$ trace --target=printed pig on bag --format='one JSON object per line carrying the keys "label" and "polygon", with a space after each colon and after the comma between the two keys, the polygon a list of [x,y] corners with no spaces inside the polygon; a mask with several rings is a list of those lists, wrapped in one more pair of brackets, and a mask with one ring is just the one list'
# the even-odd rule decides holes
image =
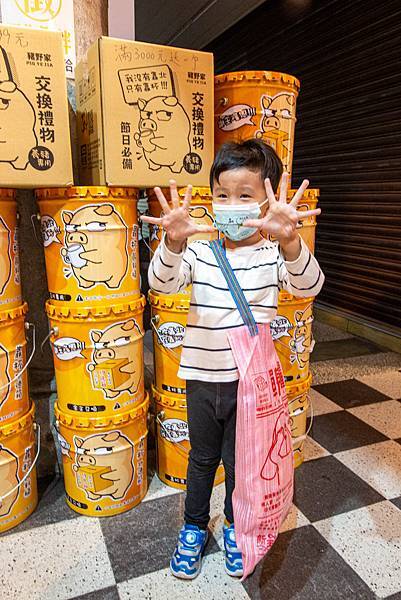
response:
{"label": "printed pig on bag", "polygon": [[234,518],[237,543],[242,553],[245,578],[252,573],[255,567],[275,542],[281,525],[292,506],[294,470],[292,444],[287,397],[282,369],[272,341],[269,324],[258,325],[259,333],[252,337],[246,325],[233,330],[228,335],[230,344],[240,375],[238,391],[236,437],[235,474],[235,489],[233,495]]}

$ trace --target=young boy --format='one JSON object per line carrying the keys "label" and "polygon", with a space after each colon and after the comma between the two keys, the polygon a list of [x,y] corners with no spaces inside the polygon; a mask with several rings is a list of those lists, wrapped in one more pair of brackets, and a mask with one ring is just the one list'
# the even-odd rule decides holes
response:
{"label": "young boy", "polygon": [[[242,577],[242,557],[235,540],[232,495],[235,483],[234,476],[237,392],[239,375],[226,334],[231,328],[243,326],[243,322],[208,241],[195,241],[187,246],[187,239],[198,232],[215,231],[212,227],[196,225],[188,213],[192,191],[189,185],[181,207],[175,182],[171,181],[171,208],[159,188],[154,188],[165,215],[160,218],[144,217],[144,221],[162,226],[164,237],[151,262],[149,270],[149,282],[154,291],[165,294],[178,293],[192,283],[191,301],[178,376],[186,380],[188,421],[191,449],[188,468],[185,519],[170,565],[171,572],[178,578],[193,579],[200,571],[203,552],[207,543],[210,501],[216,469],[222,459],[225,469],[226,483],[224,539],[227,574]],[[298,222],[307,216],[320,214],[320,210],[297,212],[297,205],[309,183],[305,180],[290,203],[286,203],[288,174],[282,176],[279,199],[275,195],[282,173],[281,161],[271,147],[259,140],[248,140],[242,143],[226,143],[218,152],[211,169],[210,180],[217,229],[224,233],[226,256],[245,295],[257,323],[269,323],[276,317],[279,290],[284,289],[298,297],[316,296],[323,285],[324,277],[317,262],[296,231]],[[268,241],[262,235],[273,234],[277,242]]]}

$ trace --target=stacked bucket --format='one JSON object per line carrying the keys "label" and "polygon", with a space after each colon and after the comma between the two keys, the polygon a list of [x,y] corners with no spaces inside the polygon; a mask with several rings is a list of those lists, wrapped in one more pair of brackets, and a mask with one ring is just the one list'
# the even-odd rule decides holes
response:
{"label": "stacked bucket", "polygon": [[[269,71],[247,71],[223,74],[215,77],[215,137],[216,149],[225,141],[239,141],[251,138],[262,139],[273,147],[283,162],[284,168],[291,176],[296,118],[296,103],[300,85],[297,79],[287,74]],[[285,377],[294,447],[294,459],[296,468],[302,463],[311,381],[309,366],[309,359],[314,344],[312,334],[313,310],[313,298],[296,298],[284,291],[280,291],[277,316],[271,327],[276,349],[282,365]],[[315,216],[299,222],[299,233],[313,254],[314,253],[316,220]],[[298,206],[298,210],[308,210],[316,208],[319,194],[318,189],[308,189]],[[296,190],[288,190],[288,202],[292,198]]]}
{"label": "stacked bucket", "polygon": [[129,510],[140,502],[147,492],[147,467],[148,399],[144,387],[143,338],[143,314],[145,299],[140,293],[137,208],[137,189],[97,187],[72,187],[68,188],[37,190],[50,300],[45,304],[50,327],[50,342],[52,346],[58,395],[55,410],[56,427],[62,454],[67,504],[74,510],[85,515],[108,516]]}
{"label": "stacked bucket", "polygon": [[[154,368],[155,378],[152,390],[156,428],[157,472],[160,479],[169,486],[185,490],[189,450],[190,450],[187,416],[185,381],[179,378],[177,374],[190,303],[190,288],[176,295],[165,295],[150,291],[149,297],[152,313],[152,324],[154,348]],[[189,212],[198,224],[212,225],[214,221],[211,190],[207,187],[194,187]],[[161,207],[153,191],[148,190],[149,209],[152,216],[161,217]],[[162,233],[157,226],[151,226],[150,249],[152,255],[160,242]],[[215,485],[220,484],[224,479],[224,469],[221,464],[216,472]],[[214,234],[200,234],[190,238],[190,242],[196,239],[211,239],[218,236]],[[181,189],[178,194],[183,198],[186,189]],[[169,198],[169,190],[164,190],[167,198]]]}
{"label": "stacked bucket", "polygon": [[[26,333],[30,326],[24,322],[28,308],[27,304],[22,302],[19,262],[18,237],[18,217],[14,191],[10,189],[0,189],[0,533],[17,525],[29,516],[34,510],[37,504],[36,464],[40,444],[39,429],[34,422],[34,407],[29,398],[27,370],[27,344]],[[35,432],[37,432],[38,451],[36,450]]]}

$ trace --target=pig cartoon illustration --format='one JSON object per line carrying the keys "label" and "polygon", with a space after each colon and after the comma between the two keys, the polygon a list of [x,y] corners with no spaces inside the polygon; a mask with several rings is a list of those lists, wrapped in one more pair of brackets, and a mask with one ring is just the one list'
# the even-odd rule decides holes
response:
{"label": "pig cartoon illustration", "polygon": [[125,391],[131,394],[135,394],[139,387],[141,380],[143,371],[140,364],[136,364],[135,357],[136,356],[134,344],[135,340],[142,337],[142,333],[139,326],[133,318],[126,321],[114,324],[103,330],[93,330],[89,333],[94,344],[94,349],[92,353],[92,363],[88,364],[87,369],[92,375],[92,381],[94,381],[94,377],[97,366],[107,367],[114,372],[112,387],[101,387],[106,399],[114,399],[120,394]]}
{"label": "pig cartoon illustration", "polygon": [[72,467],[75,473],[78,488],[84,489],[89,500],[98,500],[106,496],[110,496],[115,499],[122,499],[127,492],[134,478],[135,471],[134,462],[134,445],[126,436],[117,431],[97,434],[84,438],[74,436],[74,441],[76,456],[75,463]]}
{"label": "pig cartoon illustration", "polygon": [[36,118],[34,109],[30,101],[24,93],[18,86],[15,80],[15,70],[12,66],[12,60],[4,48],[0,45],[0,162],[10,163],[15,170],[25,170],[29,161],[29,151],[38,144],[35,132],[35,126]]}
{"label": "pig cartoon illustration", "polygon": [[0,216],[0,295],[3,294],[8,283],[11,275],[11,268],[10,243],[10,231],[3,219]]}
{"label": "pig cartoon illustration", "polygon": [[8,372],[9,359],[8,352],[1,344],[0,346],[0,408],[4,403],[7,399],[9,394],[10,388],[9,384],[10,378]]}
{"label": "pig cartoon illustration", "polygon": [[311,350],[313,347],[313,338],[310,323],[305,324],[305,321],[309,322],[312,317],[312,303],[302,311],[296,311],[294,316],[296,323],[293,339],[290,342],[291,353],[290,360],[292,364],[297,361],[300,368],[302,369],[307,366],[309,359]]}
{"label": "pig cartoon illustration", "polygon": [[62,211],[62,218],[65,225],[65,233],[64,246],[61,250],[61,254],[66,264],[70,265],[73,273],[77,280],[79,287],[86,289],[90,288],[97,284],[102,284],[111,289],[118,289],[128,269],[128,261],[127,242],[128,236],[126,224],[111,204],[102,204],[85,206],[73,212],[69,211]]}
{"label": "pig cartoon illustration", "polygon": [[289,161],[286,157],[289,150],[288,146],[290,125],[296,100],[294,95],[288,93],[282,92],[273,96],[263,95],[261,98],[262,116],[260,124],[260,128],[255,135],[256,138],[262,138],[267,134],[270,143],[282,159],[285,167],[288,168]]}
{"label": "pig cartoon illustration", "polygon": [[[18,459],[12,452],[0,444],[0,498],[16,487],[19,482],[18,473]],[[19,492],[19,488],[16,488],[13,493],[2,500],[0,499],[0,518],[8,515],[17,499]]]}
{"label": "pig cartoon illustration", "polygon": [[162,167],[167,167],[174,173],[180,173],[183,167],[183,161],[186,154],[190,152],[190,119],[176,96],[158,96],[146,101],[138,98],[138,106],[140,110],[139,132],[134,137],[137,144],[142,150],[150,170],[158,170]]}

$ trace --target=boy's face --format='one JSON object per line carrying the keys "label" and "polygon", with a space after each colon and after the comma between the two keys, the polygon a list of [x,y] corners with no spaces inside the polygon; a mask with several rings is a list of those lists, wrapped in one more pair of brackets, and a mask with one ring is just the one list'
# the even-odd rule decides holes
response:
{"label": "boy's face", "polygon": [[228,170],[221,173],[219,177],[219,181],[214,180],[213,185],[213,200],[219,204],[235,205],[252,203],[256,202],[261,203],[266,199],[266,192],[263,179],[260,172],[255,172],[243,167],[235,169]]}

